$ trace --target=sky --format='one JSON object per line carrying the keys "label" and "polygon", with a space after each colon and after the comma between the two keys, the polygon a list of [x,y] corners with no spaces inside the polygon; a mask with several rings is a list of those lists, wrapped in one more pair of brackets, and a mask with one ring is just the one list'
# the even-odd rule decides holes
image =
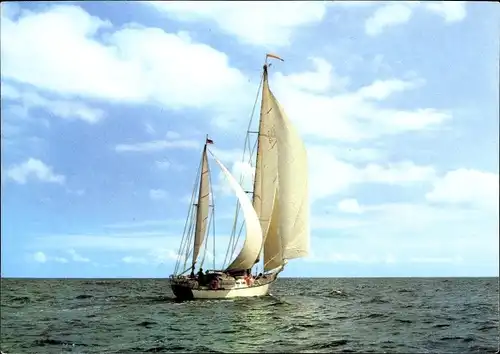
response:
{"label": "sky", "polygon": [[[498,276],[499,249],[499,102],[499,61],[500,15],[498,6],[487,2],[314,2],[203,2],[199,3],[167,2],[5,2],[1,3],[1,271],[3,277],[166,277],[172,274],[206,133],[215,142],[211,149],[236,176],[252,173],[240,162],[247,126],[258,89],[265,53],[278,54],[285,62],[274,61],[270,69],[270,86],[305,142],[309,161],[311,224],[311,250],[309,258],[290,260],[282,277],[405,276]],[[210,160],[216,209],[216,266],[221,264],[230,232],[235,200],[215,163]],[[213,263],[213,254],[207,252],[207,262]]]}

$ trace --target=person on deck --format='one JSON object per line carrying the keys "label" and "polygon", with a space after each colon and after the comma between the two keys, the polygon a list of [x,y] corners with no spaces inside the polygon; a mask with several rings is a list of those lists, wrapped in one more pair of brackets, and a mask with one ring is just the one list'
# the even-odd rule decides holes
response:
{"label": "person on deck", "polygon": [[198,280],[198,281],[200,284],[204,283],[205,277],[203,272],[203,268],[202,270],[201,266],[197,274]]}

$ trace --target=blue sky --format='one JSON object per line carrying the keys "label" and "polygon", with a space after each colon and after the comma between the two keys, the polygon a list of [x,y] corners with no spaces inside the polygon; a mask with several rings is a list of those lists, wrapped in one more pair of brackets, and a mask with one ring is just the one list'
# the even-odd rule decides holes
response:
{"label": "blue sky", "polygon": [[[311,257],[290,262],[282,276],[498,276],[498,201],[499,197],[498,152],[498,108],[499,10],[494,3],[429,2],[364,2],[251,3],[168,3],[128,2],[2,3],[1,40],[2,185],[1,262],[3,276],[56,277],[163,277],[171,274],[186,215],[191,190],[206,133],[216,142],[212,150],[235,174],[248,176],[249,167],[239,163],[246,126],[255,97],[265,52],[274,52],[286,60],[272,65],[269,84],[306,142],[309,157],[311,208]],[[213,165],[217,211],[217,246],[227,241],[234,198],[228,194],[219,170]]]}

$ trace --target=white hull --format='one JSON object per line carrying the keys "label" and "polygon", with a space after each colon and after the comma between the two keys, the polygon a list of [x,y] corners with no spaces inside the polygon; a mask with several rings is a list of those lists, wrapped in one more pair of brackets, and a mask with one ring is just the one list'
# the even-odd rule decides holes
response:
{"label": "white hull", "polygon": [[276,281],[279,270],[277,273],[265,275],[261,278],[256,279],[252,285],[248,286],[241,278],[236,280],[237,281],[230,286],[221,284],[221,286],[216,288],[211,288],[208,286],[200,286],[197,280],[181,277],[171,277],[171,287],[175,297],[181,300],[204,299],[227,299],[236,298],[259,297],[268,295],[270,285]]}
{"label": "white hull", "polygon": [[198,290],[192,289],[193,299],[224,299],[244,297],[256,297],[263,296],[267,295],[269,291],[269,287],[270,283],[262,285],[243,288],[237,288],[226,290],[218,290],[202,289]]}

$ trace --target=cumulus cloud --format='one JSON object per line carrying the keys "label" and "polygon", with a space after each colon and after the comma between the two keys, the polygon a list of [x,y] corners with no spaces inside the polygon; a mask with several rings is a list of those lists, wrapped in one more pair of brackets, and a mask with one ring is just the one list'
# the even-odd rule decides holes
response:
{"label": "cumulus cloud", "polygon": [[[136,264],[145,265],[149,264],[152,265],[156,265],[164,263],[171,263],[177,261],[179,257],[176,252],[170,249],[162,248],[152,249],[145,253],[140,256],[126,256],[122,258],[122,262],[130,264]],[[181,259],[185,259],[182,256]]]}
{"label": "cumulus cloud", "polygon": [[441,178],[435,181],[433,188],[430,192],[426,194],[426,198],[431,202],[444,203],[462,203],[471,204],[476,206],[493,208],[498,210],[499,192],[499,177],[498,173],[494,173],[462,168],[448,172]]}
{"label": "cumulus cloud", "polygon": [[83,262],[85,263],[90,262],[90,259],[82,256],[75,251],[76,250],[70,249],[68,252],[71,256],[72,261],[77,262]]}
{"label": "cumulus cloud", "polygon": [[412,17],[414,12],[421,10],[439,15],[444,19],[446,23],[451,23],[463,20],[466,16],[466,2],[460,1],[440,1],[410,2],[402,1],[400,2],[394,2],[386,4],[381,4],[365,22],[365,32],[371,36],[376,36],[380,34],[391,27],[393,27],[407,23]]}
{"label": "cumulus cloud", "polygon": [[341,200],[338,204],[338,209],[343,212],[350,213],[354,213],[358,214],[362,213],[362,210],[357,200],[352,198],[348,199],[345,199]]}
{"label": "cumulus cloud", "polygon": [[[13,83],[31,84],[41,90],[70,97],[80,97],[141,103],[159,103],[171,109],[195,108],[210,111],[216,124],[227,127],[242,123],[234,117],[250,110],[251,98],[255,93],[255,84],[251,84],[249,78],[239,70],[231,66],[227,55],[207,45],[195,42],[185,33],[168,33],[158,28],[128,25],[116,30],[108,21],[92,16],[77,6],[60,5],[46,8],[41,12],[24,12],[17,18],[2,12],[2,75]],[[399,110],[383,107],[378,104],[396,94],[421,87],[425,82],[419,79],[403,80],[395,78],[383,81],[379,80],[355,90],[345,91],[351,79],[337,75],[331,63],[322,58],[310,57],[313,70],[284,74],[274,70],[270,84],[301,133],[313,137],[352,141],[375,138],[380,136],[435,127],[450,119],[450,113],[427,107]],[[312,19],[320,22],[327,3],[256,4],[267,13],[275,13],[275,7],[280,8],[279,15],[283,22],[261,16],[250,16],[255,10],[255,4],[250,4],[252,11],[245,10],[246,4],[216,3],[212,4],[166,3],[155,2],[151,4],[168,14],[183,19],[209,19],[225,22],[244,16],[245,21],[233,22],[236,27],[249,20],[252,24],[250,34],[257,36],[255,20],[266,18],[270,26],[294,27],[299,23],[305,24]],[[157,151],[175,147],[188,148],[198,146],[194,142],[168,137],[164,139],[116,145],[115,150],[121,152]],[[266,30],[264,38],[268,39],[282,32]],[[99,30],[106,33],[105,43],[98,40],[96,35]],[[66,110],[61,108],[60,112],[79,112],[78,108]],[[227,16],[229,9],[241,15]],[[284,15],[287,11],[298,14],[293,16]],[[65,47],[65,51],[60,53],[59,47]],[[18,43],[34,43],[22,46]],[[218,16],[224,10],[224,16]]]}
{"label": "cumulus cloud", "polygon": [[38,251],[33,255],[33,259],[37,262],[39,263],[43,263],[47,262],[47,257],[44,252]]}
{"label": "cumulus cloud", "polygon": [[379,35],[385,29],[389,27],[399,25],[408,22],[412,15],[412,11],[410,7],[405,4],[393,3],[388,5],[378,8],[370,18],[366,20],[365,27],[366,33],[371,36]]}
{"label": "cumulus cloud", "polygon": [[358,167],[348,162],[337,159],[333,151],[329,148],[324,146],[310,145],[308,149],[310,177],[310,197],[311,201],[323,199],[329,196],[348,191],[354,185],[366,183],[375,183],[393,185],[408,185],[414,183],[428,182],[433,180],[435,173],[434,167],[428,166],[421,166],[409,161],[405,161],[394,163],[375,164],[373,163],[368,164],[363,167]]}
{"label": "cumulus cloud", "polygon": [[91,123],[95,123],[102,119],[105,115],[103,110],[93,108],[83,103],[72,100],[49,99],[41,95],[34,91],[20,91],[13,86],[1,83],[2,99],[9,100],[15,102],[19,102],[18,110],[16,115],[27,116],[30,110],[36,108],[40,108],[44,109],[55,116],[66,119],[79,119]]}
{"label": "cumulus cloud", "polygon": [[[270,80],[270,85],[291,119],[297,127],[303,136],[308,136],[312,138],[331,139],[347,142],[357,142],[368,139],[372,139],[387,135],[393,135],[411,131],[416,131],[438,127],[452,118],[450,112],[435,109],[428,107],[417,107],[405,110],[383,107],[385,101],[400,93],[422,87],[426,83],[422,78],[378,80],[354,90],[346,91],[335,94],[321,85],[303,79],[298,85],[300,74],[292,74],[286,75],[280,72],[275,72]],[[325,69],[321,75],[331,75]]]}
{"label": "cumulus cloud", "polygon": [[34,158],[30,158],[23,163],[14,165],[7,169],[6,173],[7,177],[17,183],[21,184],[25,184],[30,179],[34,179],[38,180],[42,182],[51,183],[63,184],[66,179],[64,175],[57,174],[53,172],[53,168],[47,165],[43,162]]}
{"label": "cumulus cloud", "polygon": [[51,257],[47,256],[44,252],[40,251],[33,253],[33,259],[35,262],[42,263],[52,262],[63,263],[68,263],[67,259],[63,257]]}
{"label": "cumulus cloud", "polygon": [[[28,84],[48,92],[61,94],[67,97],[83,97],[113,101],[144,102],[158,102],[173,109],[180,109],[188,107],[220,111],[239,106],[238,96],[246,95],[247,80],[240,71],[230,66],[227,55],[207,45],[195,42],[186,32],[168,33],[158,28],[148,28],[137,25],[126,25],[116,31],[109,21],[92,16],[79,7],[71,5],[53,5],[44,8],[40,12],[24,11],[17,18],[7,11],[2,11],[1,25],[2,57],[2,78],[14,83]],[[105,33],[105,43],[98,40],[97,32]],[[230,103],[224,98],[231,94],[234,100]]]}
{"label": "cumulus cloud", "polygon": [[466,16],[466,1],[443,1],[435,2],[428,1],[421,3],[428,11],[433,12],[439,15],[444,18],[447,23],[457,22],[463,20]]}
{"label": "cumulus cloud", "polygon": [[274,48],[290,45],[292,36],[303,27],[321,22],[326,13],[328,2],[276,2],[272,1],[251,3],[238,1],[230,2],[218,2],[209,1],[197,3],[187,2],[161,2],[149,1],[142,3],[156,9],[170,18],[184,22],[190,23],[202,21],[216,26],[224,32],[237,38],[242,42],[246,44],[260,45]]}

